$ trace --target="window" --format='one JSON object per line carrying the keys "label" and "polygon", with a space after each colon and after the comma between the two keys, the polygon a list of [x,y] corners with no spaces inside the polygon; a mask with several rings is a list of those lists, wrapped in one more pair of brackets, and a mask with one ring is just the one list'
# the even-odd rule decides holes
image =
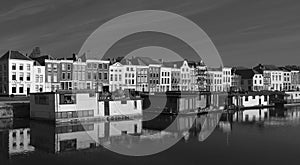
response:
{"label": "window", "polygon": [[12,72],[12,80],[16,80],[16,72]]}
{"label": "window", "polygon": [[21,85],[19,87],[19,93],[24,93],[24,87],[25,86]]}
{"label": "window", "polygon": [[93,79],[96,80],[97,78],[97,74],[95,73],[93,73]]}
{"label": "window", "polygon": [[98,79],[101,80],[102,78],[102,73],[98,73]]}
{"label": "window", "polygon": [[103,64],[104,69],[108,69],[108,64]]}
{"label": "window", "polygon": [[47,64],[47,70],[51,72],[52,70],[52,65],[51,64]]}
{"label": "window", "polygon": [[19,70],[23,70],[23,64],[20,64],[19,66]]}
{"label": "window", "polygon": [[[34,96],[35,102],[35,104],[48,105],[49,105],[49,96],[47,95],[41,94],[36,95]],[[37,87],[38,89],[38,86]]]}
{"label": "window", "polygon": [[108,73],[104,73],[104,80],[107,80],[108,78]]}
{"label": "window", "polygon": [[26,65],[27,71],[30,71],[31,67],[30,68],[30,64],[28,64]]}
{"label": "window", "polygon": [[51,79],[52,75],[50,74],[48,74],[47,78],[47,82],[51,82]]}
{"label": "window", "polygon": [[12,63],[12,70],[16,70],[16,63]]}
{"label": "window", "polygon": [[245,96],[245,101],[248,101],[248,96]]}
{"label": "window", "polygon": [[54,73],[53,76],[53,81],[55,82],[59,81],[57,79],[57,73]]}
{"label": "window", "polygon": [[87,68],[92,68],[92,67],[91,63],[88,63]]}
{"label": "window", "polygon": [[29,81],[30,81],[30,73],[27,73],[26,80]]}
{"label": "window", "polygon": [[66,77],[65,72],[63,72],[62,75],[62,76],[63,81]]}
{"label": "window", "polygon": [[62,70],[65,71],[66,69],[66,64],[62,64]]}
{"label": "window", "polygon": [[60,104],[75,104],[76,102],[76,94],[60,94]]}
{"label": "window", "polygon": [[71,71],[71,64],[68,64],[67,66],[67,70],[70,71]]}
{"label": "window", "polygon": [[24,73],[21,72],[19,78],[20,81],[23,81],[24,79]]}
{"label": "window", "polygon": [[40,83],[44,82],[43,81],[43,75],[40,75]]}
{"label": "window", "polygon": [[16,93],[16,85],[12,85],[12,93]]}
{"label": "window", "polygon": [[39,81],[39,76],[37,74],[35,77],[35,82],[38,83]]}
{"label": "window", "polygon": [[71,73],[69,71],[67,74],[67,79],[70,80],[71,78]]}
{"label": "window", "polygon": [[88,80],[91,80],[91,72],[88,72]]}
{"label": "window", "polygon": [[266,94],[264,97],[264,98],[265,103],[268,99]]}
{"label": "window", "polygon": [[98,69],[102,69],[103,65],[101,64],[99,64],[98,67]]}
{"label": "window", "polygon": [[57,64],[53,64],[53,70],[56,71],[57,71]]}

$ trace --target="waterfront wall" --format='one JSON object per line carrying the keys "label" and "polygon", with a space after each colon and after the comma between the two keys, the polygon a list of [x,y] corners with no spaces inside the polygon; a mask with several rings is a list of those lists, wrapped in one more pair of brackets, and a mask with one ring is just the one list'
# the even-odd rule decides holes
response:
{"label": "waterfront wall", "polygon": [[0,105],[0,119],[7,118],[12,118],[13,116],[13,110],[12,106],[8,105],[7,105],[3,104],[5,105]]}

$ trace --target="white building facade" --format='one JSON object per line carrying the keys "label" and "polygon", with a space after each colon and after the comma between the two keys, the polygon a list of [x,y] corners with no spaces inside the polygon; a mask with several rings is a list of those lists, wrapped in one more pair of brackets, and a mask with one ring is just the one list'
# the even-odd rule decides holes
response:
{"label": "white building facade", "polygon": [[45,84],[45,66],[35,65],[37,66],[33,66],[33,79],[34,77],[33,83],[33,87],[34,87],[32,91],[33,92],[43,92],[47,91],[44,89],[46,89]]}
{"label": "white building facade", "polygon": [[160,92],[163,92],[170,91],[172,87],[171,84],[171,68],[165,67],[161,67],[160,78]]}

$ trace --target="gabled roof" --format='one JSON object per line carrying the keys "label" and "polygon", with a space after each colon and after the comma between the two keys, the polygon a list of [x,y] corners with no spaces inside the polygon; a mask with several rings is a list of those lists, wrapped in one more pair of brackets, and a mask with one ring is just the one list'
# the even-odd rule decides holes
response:
{"label": "gabled roof", "polygon": [[11,50],[7,52],[2,56],[1,56],[0,60],[14,59],[23,60],[28,60],[30,61],[33,60],[28,57],[24,55],[18,51],[11,51]]}

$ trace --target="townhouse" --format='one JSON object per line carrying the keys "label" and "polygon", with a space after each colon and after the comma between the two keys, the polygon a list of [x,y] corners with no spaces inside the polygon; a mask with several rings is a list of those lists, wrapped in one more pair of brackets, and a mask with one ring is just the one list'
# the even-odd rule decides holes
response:
{"label": "townhouse", "polygon": [[108,78],[109,72],[109,61],[100,60],[88,59],[86,61],[85,59],[86,65],[86,83],[87,89],[95,89],[96,91],[100,91],[107,90],[109,87],[109,82]]}
{"label": "townhouse", "polygon": [[222,68],[208,68],[207,74],[208,78],[208,84],[207,82],[208,89],[209,91],[214,92],[222,92],[223,90],[223,85],[222,83],[223,79],[223,75],[222,75],[223,73]]}
{"label": "townhouse", "polygon": [[109,67],[109,91],[112,92],[114,91],[123,89],[123,87],[125,84],[125,68],[121,63],[117,62],[110,66]]}
{"label": "townhouse", "polygon": [[73,88],[73,74],[72,76],[73,68],[73,60],[60,60],[59,63],[59,72],[57,72],[61,74],[59,74],[60,80],[60,88],[63,90],[72,90]]}
{"label": "townhouse", "polygon": [[283,81],[284,83],[283,75],[283,71],[281,70],[277,67],[273,65],[264,65],[260,64],[252,69],[258,71],[258,72],[263,74],[264,80],[264,90],[278,91],[282,91],[283,89]]}
{"label": "townhouse", "polygon": [[125,71],[124,76],[125,82],[122,89],[124,90],[125,89],[132,90],[136,90],[136,85],[137,87],[136,80],[136,67],[135,65],[131,65],[131,63],[127,64],[129,65],[123,65]]}
{"label": "townhouse", "polygon": [[148,80],[148,74],[149,66],[138,66],[140,65],[136,66],[136,72],[137,70],[136,75],[137,75],[136,78],[136,83],[137,85],[136,90],[139,91],[143,92],[147,92],[149,91],[148,84],[149,83]]}
{"label": "townhouse", "polygon": [[191,77],[191,68],[189,66],[187,61],[186,60],[178,62],[180,63],[179,67],[180,66],[181,73],[180,80],[180,90],[183,91],[190,91],[191,89],[191,82],[192,84]]}
{"label": "townhouse", "polygon": [[159,64],[150,64],[149,67],[149,76],[148,74],[149,80],[149,92],[159,92],[160,90],[160,73],[161,65]]}
{"label": "townhouse", "polygon": [[167,67],[161,67],[160,72],[160,92],[164,92],[172,90],[171,89],[171,68]]}
{"label": "townhouse", "polygon": [[280,71],[281,69],[283,73],[283,91],[289,91],[291,90],[292,78],[291,71],[288,69],[284,67],[279,67]]}
{"label": "townhouse", "polygon": [[60,77],[59,70],[60,72],[59,66],[60,68],[60,62],[59,60],[49,59],[45,59],[45,74],[46,82],[45,80],[46,89],[44,89],[48,92],[53,92],[59,90],[60,88],[61,83],[60,82]]}
{"label": "townhouse", "polygon": [[32,60],[28,57],[17,51],[7,51],[0,59],[0,93],[3,95],[28,95],[33,89],[33,71],[34,61]]}
{"label": "townhouse", "polygon": [[32,92],[43,92],[47,91],[44,89],[46,89],[45,82],[45,66],[41,66],[39,63],[35,62],[35,65],[33,67],[33,79],[34,77],[33,84],[33,88],[34,86],[33,90],[30,91]]}
{"label": "townhouse", "polygon": [[207,82],[207,68],[203,62],[204,61],[202,61],[198,63],[195,68],[195,77],[197,84],[197,89],[200,91],[206,91],[207,89],[206,90]]}
{"label": "townhouse", "polygon": [[232,84],[231,73],[232,68],[228,67],[223,67],[222,70],[223,74],[222,75],[223,82],[222,80],[223,87],[223,91],[226,92],[230,91],[230,88]]}
{"label": "townhouse", "polygon": [[87,88],[86,85],[86,63],[84,62],[82,62],[81,58],[78,58],[77,60],[73,62],[73,82],[72,80],[75,91],[76,90],[86,89]]}
{"label": "townhouse", "polygon": [[251,69],[236,69],[234,73],[240,76],[241,76],[241,89],[244,91],[259,91],[263,90],[264,83],[263,82],[263,75],[259,72],[255,70]]}

